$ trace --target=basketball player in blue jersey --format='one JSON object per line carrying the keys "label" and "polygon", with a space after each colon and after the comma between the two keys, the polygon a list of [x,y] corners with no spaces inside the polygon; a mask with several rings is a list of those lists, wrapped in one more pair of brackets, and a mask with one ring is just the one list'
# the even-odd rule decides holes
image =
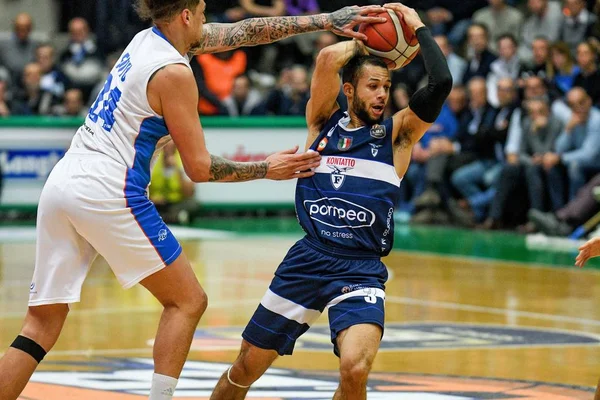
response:
{"label": "basketball player in blue jersey", "polygon": [[[389,97],[391,82],[388,69],[381,59],[367,55],[361,41],[342,42],[323,49],[317,59],[306,116],[309,132],[306,148],[320,152],[322,158],[314,176],[301,179],[297,182],[296,205],[298,220],[307,235],[292,247],[275,273],[275,277],[243,333],[241,351],[236,361],[222,376],[210,400],[243,400],[249,388],[267,369],[278,356],[292,354],[295,342],[327,308],[334,352],[340,357],[340,384],[332,399],[339,400],[365,400],[368,375],[379,346],[384,327],[384,285],[387,279],[386,267],[379,259],[391,251],[394,234],[394,208],[398,201],[400,183],[410,161],[413,146],[435,120],[452,86],[452,78],[443,54],[415,11],[395,2],[385,6],[403,15],[405,23],[416,33],[429,77],[428,85],[413,95],[408,108],[383,121],[382,116]],[[348,113],[342,112],[336,102],[339,89],[338,71],[342,69],[343,91],[348,100]]]}
{"label": "basketball player in blue jersey", "polygon": [[235,24],[204,24],[205,0],[138,0],[138,9],[142,17],[151,18],[155,26],[137,34],[121,55],[65,156],[52,171],[41,195],[38,210],[36,264],[30,291],[29,308],[20,334],[0,360],[0,400],[13,400],[19,396],[38,364],[58,339],[71,303],[79,302],[82,285],[92,262],[99,252],[106,260],[125,289],[141,282],[164,306],[154,346],[155,371],[150,394],[150,400],[168,400],[172,397],[197,324],[207,305],[206,296],[179,245],[147,196],[151,166],[157,151],[172,138],[179,151],[187,175],[194,181],[238,182],[264,178],[271,179],[306,178],[314,173],[308,170],[319,165],[320,156],[314,152],[295,155],[296,148],[269,156],[264,162],[237,163],[209,154],[197,113],[198,94],[188,58],[194,53],[222,51],[239,47],[269,43],[299,33],[326,30],[347,36],[362,37],[352,29],[362,22],[381,22],[382,18],[368,17],[368,13],[380,11],[380,7],[348,7],[333,13],[308,16],[247,19]]}

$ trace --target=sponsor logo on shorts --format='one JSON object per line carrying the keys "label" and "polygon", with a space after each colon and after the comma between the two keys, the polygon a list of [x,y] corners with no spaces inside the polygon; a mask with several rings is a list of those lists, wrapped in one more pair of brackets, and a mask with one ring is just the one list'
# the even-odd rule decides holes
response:
{"label": "sponsor logo on shorts", "polygon": [[344,294],[349,293],[354,291],[363,289],[365,288],[364,285],[360,284],[354,284],[352,285],[344,286],[341,291]]}
{"label": "sponsor logo on shorts", "polygon": [[309,214],[310,218],[323,224],[335,228],[349,228],[354,229],[372,226],[376,218],[374,213],[366,208],[341,198],[322,198],[318,200],[304,200],[304,206]]}
{"label": "sponsor logo on shorts", "polygon": [[381,139],[385,137],[386,135],[386,128],[385,126],[376,124],[371,127],[370,132],[370,136],[376,139]]}
{"label": "sponsor logo on shorts", "polygon": [[[103,358],[86,362],[59,362],[55,371],[36,371],[19,399],[42,400],[62,400],[66,398],[116,400],[136,400],[147,398],[151,384],[153,361],[145,358],[125,359],[112,359]],[[368,384],[369,399],[386,400],[411,399],[468,400],[479,398],[527,399],[538,400],[553,398],[591,398],[592,388],[566,386],[557,384],[519,381],[519,390],[516,394],[514,381],[485,378],[460,377],[391,373],[370,373]],[[248,394],[247,399],[280,400],[313,399],[332,399],[338,385],[339,375],[337,371],[302,371],[271,367],[255,384]],[[187,361],[180,377],[180,382],[186,382],[175,391],[177,399],[200,400],[208,399],[220,376],[230,364],[194,361]]]}
{"label": "sponsor logo on shorts", "polygon": [[167,237],[168,233],[166,229],[161,229],[158,233],[158,241],[164,241]]}

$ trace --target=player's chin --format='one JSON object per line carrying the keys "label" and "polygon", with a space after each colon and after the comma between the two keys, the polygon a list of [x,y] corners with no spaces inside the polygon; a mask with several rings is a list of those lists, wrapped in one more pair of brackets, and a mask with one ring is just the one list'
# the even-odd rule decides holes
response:
{"label": "player's chin", "polygon": [[383,118],[385,107],[371,107],[369,111],[369,115],[372,120],[378,122]]}

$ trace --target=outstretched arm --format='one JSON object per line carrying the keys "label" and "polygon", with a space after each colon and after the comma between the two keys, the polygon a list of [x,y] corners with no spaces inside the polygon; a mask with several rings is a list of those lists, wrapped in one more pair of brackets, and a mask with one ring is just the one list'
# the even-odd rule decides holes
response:
{"label": "outstretched arm", "polygon": [[366,35],[353,31],[354,27],[362,23],[371,23],[384,22],[381,18],[367,16],[371,13],[377,13],[383,9],[379,6],[368,6],[364,7],[350,6],[331,13],[302,16],[291,16],[252,18],[229,24],[213,23],[205,24],[203,28],[203,37],[198,47],[192,48],[190,52],[196,54],[222,52],[240,47],[261,45],[271,43],[297,34],[327,30],[341,36],[346,36],[364,40]]}
{"label": "outstretched arm", "polygon": [[355,55],[362,54],[368,54],[362,42],[354,40],[336,43],[321,50],[317,57],[315,68],[311,82],[310,97],[306,110],[306,118],[309,134],[307,141],[307,149],[316,138],[324,125],[331,116],[339,107],[336,101],[340,88],[340,81],[339,72]]}

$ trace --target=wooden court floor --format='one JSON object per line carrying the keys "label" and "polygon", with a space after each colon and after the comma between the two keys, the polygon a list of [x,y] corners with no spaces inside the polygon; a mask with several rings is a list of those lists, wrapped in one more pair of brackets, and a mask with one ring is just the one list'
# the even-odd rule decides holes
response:
{"label": "wooden court floor", "polygon": [[[600,375],[600,272],[595,269],[578,269],[411,252],[395,251],[384,260],[389,269],[386,304],[386,331],[381,350],[374,364],[369,399],[383,400],[398,399],[592,399],[592,389]],[[21,398],[30,400],[95,399],[123,400],[143,399],[148,390],[151,370],[152,343],[160,314],[159,304],[141,286],[123,291],[103,259],[97,259],[84,286],[81,303],[73,306],[62,335],[54,349],[40,367]],[[183,241],[184,249],[209,297],[209,308],[199,325],[189,358],[177,392],[177,398],[206,399],[220,374],[235,357],[240,340],[239,335],[266,289],[277,265],[298,236],[239,235]],[[293,356],[281,358],[248,398],[257,399],[330,399],[335,387],[337,358],[331,353],[325,313],[299,344]],[[4,350],[18,333],[25,310],[35,253],[34,243],[13,241],[0,245],[0,351]]]}

